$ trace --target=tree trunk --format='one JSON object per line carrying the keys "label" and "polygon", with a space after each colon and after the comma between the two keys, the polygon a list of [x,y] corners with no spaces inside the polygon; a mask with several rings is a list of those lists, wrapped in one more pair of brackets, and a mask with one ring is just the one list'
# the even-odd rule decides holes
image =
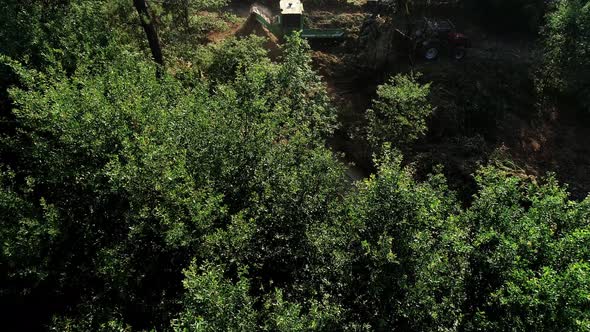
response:
{"label": "tree trunk", "polygon": [[188,32],[190,19],[189,7],[190,5],[189,0],[185,0],[183,4],[183,12],[185,28]]}
{"label": "tree trunk", "polygon": [[154,61],[159,65],[157,72],[158,77],[161,76],[161,72],[164,66],[164,61],[158,34],[147,6],[146,0],[133,0],[136,9],[138,13],[140,18],[140,22],[146,34]]}

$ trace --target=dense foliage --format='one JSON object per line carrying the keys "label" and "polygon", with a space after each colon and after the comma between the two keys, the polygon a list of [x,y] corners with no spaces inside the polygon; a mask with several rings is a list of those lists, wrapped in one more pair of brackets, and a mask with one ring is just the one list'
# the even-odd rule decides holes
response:
{"label": "dense foliage", "polygon": [[[493,167],[484,167],[474,176],[479,189],[469,204],[459,201],[438,171],[419,182],[394,148],[418,138],[426,129],[426,119],[434,108],[427,101],[429,85],[420,85],[414,76],[397,76],[379,88],[370,118],[375,146],[379,145],[375,175],[349,186],[343,165],[325,145],[324,140],[337,128],[336,114],[319,76],[312,69],[308,43],[295,35],[285,42],[280,61],[270,61],[259,37],[229,38],[220,43],[166,51],[185,61],[159,77],[149,56],[130,1],[63,2],[46,8],[43,1],[2,0],[1,59],[2,87],[0,150],[0,304],[7,330],[96,331],[365,331],[590,330],[590,199],[571,202],[566,189],[551,176],[537,180],[517,177]],[[190,1],[191,10],[218,9],[225,1]],[[175,6],[166,9],[185,24]]]}
{"label": "dense foliage", "polygon": [[433,111],[433,107],[429,104],[428,100],[430,84],[421,85],[416,79],[420,76],[415,74],[407,75],[400,74],[392,78],[386,84],[382,85],[377,88],[377,99],[373,101],[373,109],[367,110],[367,119],[369,123],[368,135],[368,139],[374,147],[378,147],[385,142],[394,142],[396,146],[402,146],[410,143],[421,137],[427,130],[427,120]]}
{"label": "dense foliage", "polygon": [[582,0],[561,0],[556,2],[555,10],[548,15],[546,27],[544,29],[544,43],[545,65],[543,69],[546,82],[548,86],[566,93],[580,101],[585,109],[590,111],[590,63],[587,58],[590,51],[590,2]]}

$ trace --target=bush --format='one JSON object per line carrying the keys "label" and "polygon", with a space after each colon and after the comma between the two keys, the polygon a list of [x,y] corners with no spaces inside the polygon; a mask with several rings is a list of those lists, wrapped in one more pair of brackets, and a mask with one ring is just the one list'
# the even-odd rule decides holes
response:
{"label": "bush", "polygon": [[428,128],[426,121],[434,110],[427,100],[430,92],[430,84],[421,85],[417,80],[419,75],[399,75],[392,77],[388,83],[377,87],[377,99],[373,100],[373,109],[367,110],[368,130],[368,139],[374,149],[378,149],[384,142],[390,142],[395,146],[400,147],[411,143],[425,134]]}
{"label": "bush", "polygon": [[590,61],[587,60],[590,53],[590,3],[583,0],[560,0],[555,4],[555,8],[548,16],[546,25],[543,31],[544,55],[544,62],[541,85],[542,89],[548,87],[577,99],[585,110],[590,111]]}

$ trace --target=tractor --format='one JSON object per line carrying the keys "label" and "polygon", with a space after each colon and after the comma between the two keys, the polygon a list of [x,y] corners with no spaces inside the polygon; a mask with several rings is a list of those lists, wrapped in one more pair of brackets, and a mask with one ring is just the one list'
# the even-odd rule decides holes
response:
{"label": "tractor", "polygon": [[276,37],[281,38],[291,33],[296,31],[300,32],[301,37],[308,39],[341,39],[346,35],[343,29],[313,29],[305,26],[305,18],[303,5],[300,0],[280,0],[280,15],[273,16],[271,11],[266,7],[254,4],[251,8],[251,15]]}
{"label": "tractor", "polygon": [[[462,60],[466,55],[467,49],[471,47],[471,40],[464,34],[458,32],[454,24],[449,20],[437,20],[426,18],[417,21],[410,19],[410,13],[409,8],[403,5],[408,1],[386,0],[367,0],[367,8],[372,16],[366,21],[361,30],[361,37],[371,33],[371,29],[376,30],[370,25],[375,22],[375,18],[384,15],[390,16],[394,21],[393,27],[403,38],[407,40],[415,52],[428,61],[432,61],[438,58],[441,53],[447,53],[456,60]],[[403,23],[401,22],[406,22],[406,28],[402,30],[398,29]],[[405,18],[397,14],[401,11],[405,13]],[[368,31],[363,30],[368,27]]]}
{"label": "tractor", "polygon": [[455,25],[449,20],[434,20],[426,18],[416,24],[417,28],[413,31],[413,38],[416,51],[429,61],[434,61],[444,50],[456,60],[461,60],[466,56],[467,48],[471,48],[471,40],[465,35],[456,31]]}

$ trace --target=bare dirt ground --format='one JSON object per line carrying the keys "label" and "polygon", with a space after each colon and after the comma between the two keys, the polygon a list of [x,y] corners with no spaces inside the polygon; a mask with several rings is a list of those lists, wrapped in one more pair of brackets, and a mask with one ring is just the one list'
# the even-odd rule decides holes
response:
{"label": "bare dirt ground", "polygon": [[[438,107],[430,122],[428,135],[413,146],[403,150],[407,162],[416,168],[418,177],[430,173],[435,165],[443,165],[450,184],[466,200],[475,190],[472,174],[482,165],[493,162],[521,176],[541,177],[550,172],[556,173],[559,180],[568,184],[574,198],[583,199],[590,191],[590,120],[580,116],[572,103],[557,101],[539,103],[533,84],[536,58],[534,37],[489,33],[454,11],[442,10],[424,13],[432,17],[449,18],[473,40],[473,47],[464,61],[458,62],[443,56],[435,62],[409,61],[408,55],[401,52],[396,55],[395,63],[384,68],[368,69],[355,40],[367,12],[357,6],[335,6],[327,4],[318,7],[306,6],[306,13],[317,27],[334,26],[345,28],[351,37],[343,43],[312,43],[314,66],[324,78],[330,95],[338,108],[341,127],[328,142],[331,148],[346,155],[344,160],[356,164],[349,171],[351,179],[359,179],[373,172],[372,155],[364,141],[365,112],[370,106],[377,87],[395,73],[412,71],[423,73],[422,81],[432,83],[432,104]],[[232,6],[235,13],[248,15],[243,0]]]}
{"label": "bare dirt ground", "polygon": [[523,166],[527,174],[538,176],[553,171],[561,181],[568,184],[570,191],[575,198],[582,199],[590,193],[590,119],[586,116],[582,116],[575,110],[575,106],[563,102],[558,105],[546,105],[540,110],[541,114],[535,118],[517,119],[516,123],[522,123],[519,127],[504,133],[505,140],[512,158],[519,164]]}

